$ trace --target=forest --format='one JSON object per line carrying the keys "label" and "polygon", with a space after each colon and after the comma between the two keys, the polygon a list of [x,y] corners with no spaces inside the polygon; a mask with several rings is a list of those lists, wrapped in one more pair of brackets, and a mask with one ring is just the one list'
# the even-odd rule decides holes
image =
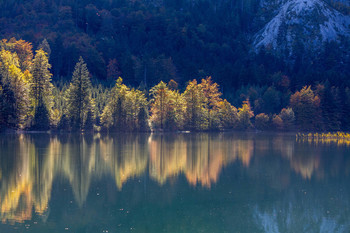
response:
{"label": "forest", "polygon": [[[303,35],[298,36],[294,44],[294,53],[290,58],[283,54],[275,54],[269,47],[256,54],[251,49],[252,35],[261,29],[266,22],[273,16],[276,7],[271,3],[280,1],[273,1],[267,6],[261,6],[263,0],[103,0],[96,1],[88,0],[0,0],[0,38],[13,38],[29,41],[37,48],[45,37],[50,45],[52,53],[49,58],[53,81],[69,80],[79,56],[83,57],[93,77],[92,82],[97,83],[105,82],[113,84],[115,73],[124,78],[124,82],[127,86],[150,88],[161,81],[168,82],[172,79],[178,83],[180,88],[184,89],[188,80],[212,76],[221,87],[221,91],[230,102],[235,101],[234,90],[253,85],[262,87],[276,85],[275,77],[281,74],[289,77],[291,90],[296,91],[307,85],[316,85],[328,81],[330,86],[349,86],[350,66],[350,44],[348,40],[340,41],[340,45],[333,41],[326,42],[321,51],[310,53],[302,43]],[[350,14],[349,6],[338,1],[326,0],[334,8],[346,15]]]}
{"label": "forest", "polygon": [[224,98],[220,87],[211,76],[191,80],[186,82],[183,88],[172,78],[167,82],[160,81],[148,90],[144,85],[136,88],[125,84],[118,71],[113,68],[107,70],[113,78],[112,85],[92,84],[92,76],[83,57],[79,58],[68,81],[60,80],[52,81],[50,57],[54,55],[46,38],[39,44],[34,52],[33,45],[29,42],[12,38],[10,40],[4,39],[0,41],[0,129],[86,131],[104,131],[115,132],[159,130],[164,131],[176,131],[183,130],[196,131],[219,130],[245,130],[249,129],[266,130],[286,130],[336,131],[341,130],[348,131],[350,127],[350,89],[345,86],[336,86],[327,81],[321,82],[312,86],[306,85],[295,91],[291,90],[291,79],[280,72],[272,76],[272,85],[249,85],[243,86],[234,92],[234,96],[230,102]]}

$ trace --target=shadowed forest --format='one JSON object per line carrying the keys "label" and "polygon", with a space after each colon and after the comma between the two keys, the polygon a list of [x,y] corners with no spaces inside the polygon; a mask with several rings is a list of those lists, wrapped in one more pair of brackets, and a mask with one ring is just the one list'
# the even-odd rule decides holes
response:
{"label": "shadowed forest", "polygon": [[49,56],[52,55],[49,43],[44,39],[35,52],[31,43],[13,38],[9,40],[1,40],[0,65],[0,128],[7,128],[33,130],[53,130],[94,131],[137,131],[162,130],[172,131],[183,130],[197,131],[238,129],[239,130],[253,129],[264,130],[270,129],[283,130],[326,130],[333,131],[349,129],[350,97],[350,89],[346,87],[331,86],[329,82],[320,83],[313,86],[306,86],[292,93],[290,86],[290,80],[287,76],[280,74],[275,75],[276,84],[268,87],[254,86],[243,87],[237,91],[237,95],[232,104],[225,99],[220,91],[220,86],[209,76],[198,81],[194,79],[187,82],[185,88],[180,88],[177,82],[171,79],[168,83],[161,81],[150,89],[130,87],[124,84],[118,72],[114,72],[115,81],[111,87],[107,85],[92,85],[90,72],[84,60],[81,56],[76,64],[69,84],[62,81],[52,83],[52,74],[50,70]]}

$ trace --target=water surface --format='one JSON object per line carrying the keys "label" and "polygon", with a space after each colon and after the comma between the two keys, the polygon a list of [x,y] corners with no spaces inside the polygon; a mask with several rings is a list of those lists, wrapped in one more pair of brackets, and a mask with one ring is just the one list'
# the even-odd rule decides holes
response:
{"label": "water surface", "polygon": [[0,134],[0,213],[1,219],[0,232],[68,233],[163,232],[350,232],[350,177],[350,154],[349,145],[339,141],[297,141],[294,134],[232,133],[202,133],[198,134],[134,134],[96,135]]}

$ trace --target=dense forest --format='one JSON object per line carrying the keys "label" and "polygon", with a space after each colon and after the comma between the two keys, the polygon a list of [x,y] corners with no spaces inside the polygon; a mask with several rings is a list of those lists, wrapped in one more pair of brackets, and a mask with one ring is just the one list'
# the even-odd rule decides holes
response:
{"label": "dense forest", "polygon": [[[311,130],[349,130],[350,96],[350,43],[348,38],[341,38],[337,41],[325,41],[320,50],[311,52],[298,37],[293,45],[293,53],[286,55],[267,46],[255,52],[252,48],[253,35],[260,30],[276,13],[276,5],[284,1],[246,0],[88,0],[0,0],[0,36],[1,40],[0,73],[0,128],[43,130],[51,129],[72,130],[115,130],[126,131],[155,129],[170,130],[203,130],[244,129],[248,128],[290,130],[294,129]],[[346,16],[350,16],[350,8],[346,1],[327,1],[329,6]]]}
{"label": "dense forest", "polygon": [[245,86],[236,91],[233,105],[222,97],[219,85],[209,76],[198,80],[194,79],[188,82],[184,88],[180,88],[177,82],[172,79],[168,82],[161,81],[150,89],[142,88],[135,89],[124,84],[122,79],[117,71],[113,71],[114,83],[111,88],[100,85],[92,85],[90,72],[84,60],[81,56],[75,65],[69,84],[62,81],[52,83],[51,66],[49,62],[49,56],[54,56],[48,42],[45,38],[34,53],[32,43],[12,38],[8,40],[4,39],[0,41],[0,128],[38,130],[103,131],[137,131],[162,130],[173,131],[182,130],[201,131],[205,130],[254,129],[265,130],[269,129],[284,130],[327,130],[331,131],[344,130],[350,130],[350,89],[344,86],[340,87],[333,86],[328,81],[312,86],[305,86],[298,90],[293,92],[290,87],[290,78],[284,74],[278,73],[273,76],[274,84],[270,86]]}
{"label": "dense forest", "polygon": [[[340,45],[333,41],[325,42],[321,51],[311,52],[297,39],[294,45],[294,53],[290,58],[266,48],[257,53],[252,51],[252,38],[275,13],[275,4],[282,1],[246,0],[103,0],[96,1],[86,0],[8,0],[1,1],[0,20],[0,38],[9,39],[13,37],[32,42],[35,48],[46,38],[50,45],[52,54],[49,59],[54,81],[69,79],[80,56],[84,58],[93,77],[92,81],[112,83],[115,74],[124,78],[125,84],[135,87],[150,88],[162,80],[168,82],[172,79],[178,83],[180,88],[185,88],[187,80],[212,76],[221,86],[221,91],[228,100],[234,101],[234,90],[250,85],[267,86],[277,85],[274,79],[278,74],[289,76],[290,88],[294,91],[306,85],[314,85],[318,82],[328,82],[333,86],[349,86],[350,66],[350,44],[348,40],[342,41]],[[328,0],[332,7],[346,15],[350,14],[350,7],[340,1]]]}

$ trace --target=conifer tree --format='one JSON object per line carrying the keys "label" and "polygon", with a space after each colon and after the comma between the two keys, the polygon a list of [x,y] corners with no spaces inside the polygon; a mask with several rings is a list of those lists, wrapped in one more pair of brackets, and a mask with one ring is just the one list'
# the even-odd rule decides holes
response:
{"label": "conifer tree", "polygon": [[40,44],[38,47],[38,49],[40,49],[44,51],[47,55],[48,58],[50,58],[51,53],[51,49],[49,44],[47,40],[45,38]]}
{"label": "conifer tree", "polygon": [[140,90],[130,89],[126,85],[122,84],[122,78],[119,77],[116,83],[111,92],[110,97],[106,106],[105,107],[101,116],[101,123],[105,129],[122,131],[126,131],[138,130],[147,131],[149,130],[148,121],[147,105],[148,103],[146,98],[144,94]]}
{"label": "conifer tree", "polygon": [[102,125],[106,128],[114,130],[124,130],[126,122],[126,108],[125,110],[126,95],[129,91],[129,88],[122,83],[123,81],[121,77],[119,77],[116,82],[115,86],[112,88],[108,102],[103,111],[101,118]]}
{"label": "conifer tree", "polygon": [[[50,117],[52,106],[52,97],[53,99],[52,92],[53,86],[51,80],[52,75],[49,70],[51,66],[48,61],[47,54],[41,49],[36,51],[35,57],[33,61],[32,73],[32,77],[30,83],[30,94],[34,111],[34,120],[32,128],[40,128],[41,130],[49,128],[49,124],[45,127],[43,126],[43,122],[50,122]],[[41,122],[35,121],[40,120]],[[47,117],[47,119],[43,118]]]}
{"label": "conifer tree", "polygon": [[91,96],[91,89],[92,85],[89,76],[89,72],[85,63],[82,57],[80,57],[78,62],[75,67],[73,74],[72,80],[69,87],[66,92],[66,102],[67,106],[66,113],[70,121],[70,126],[71,124],[72,129],[76,129],[83,130],[87,119],[89,114],[92,114],[93,102]]}

